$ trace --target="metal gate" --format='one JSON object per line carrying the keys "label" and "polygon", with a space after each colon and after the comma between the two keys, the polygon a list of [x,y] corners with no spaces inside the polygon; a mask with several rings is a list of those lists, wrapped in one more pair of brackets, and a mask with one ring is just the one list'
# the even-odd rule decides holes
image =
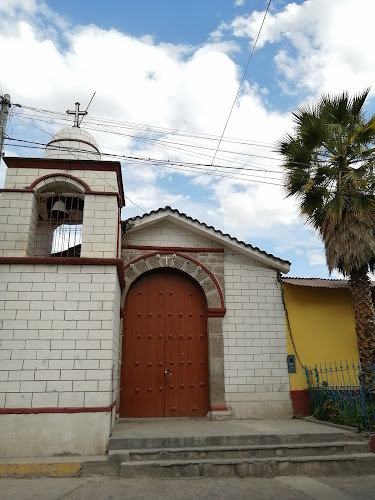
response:
{"label": "metal gate", "polygon": [[125,303],[121,382],[120,417],[201,417],[206,415],[209,409],[208,398],[208,350],[207,327],[207,308],[204,295],[199,286],[184,274],[177,271],[157,270],[140,278],[130,289]]}

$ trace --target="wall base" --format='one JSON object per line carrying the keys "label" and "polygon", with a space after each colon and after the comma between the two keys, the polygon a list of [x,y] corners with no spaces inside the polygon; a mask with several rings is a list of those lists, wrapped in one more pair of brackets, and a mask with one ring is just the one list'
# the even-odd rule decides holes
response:
{"label": "wall base", "polygon": [[292,406],[290,401],[263,401],[259,402],[251,401],[246,402],[231,402],[228,407],[232,414],[232,418],[237,419],[257,419],[261,420],[272,419],[288,419],[293,418],[293,413]]}
{"label": "wall base", "polygon": [[310,410],[311,404],[309,391],[306,389],[303,390],[291,391],[291,397],[295,416],[300,417],[308,416],[310,414]]}
{"label": "wall base", "polygon": [[232,415],[230,411],[228,410],[221,410],[217,411],[213,410],[211,412],[211,420],[218,421],[223,421],[230,420],[232,419]]}
{"label": "wall base", "polygon": [[23,457],[40,457],[64,455],[80,455],[84,456],[105,454],[109,436],[112,429],[110,412],[102,413],[44,414],[8,414],[0,415],[0,426],[1,430],[0,445],[0,457],[5,458],[12,457],[16,458]]}

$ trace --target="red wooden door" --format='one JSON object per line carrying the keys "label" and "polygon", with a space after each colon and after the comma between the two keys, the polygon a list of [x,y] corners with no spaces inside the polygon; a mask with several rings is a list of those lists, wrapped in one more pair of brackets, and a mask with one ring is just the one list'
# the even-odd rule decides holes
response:
{"label": "red wooden door", "polygon": [[131,288],[127,296],[124,313],[124,331],[122,361],[120,415],[124,417],[204,417],[208,411],[208,363],[207,318],[205,298],[199,286],[182,273],[165,270],[159,270],[143,276]]}

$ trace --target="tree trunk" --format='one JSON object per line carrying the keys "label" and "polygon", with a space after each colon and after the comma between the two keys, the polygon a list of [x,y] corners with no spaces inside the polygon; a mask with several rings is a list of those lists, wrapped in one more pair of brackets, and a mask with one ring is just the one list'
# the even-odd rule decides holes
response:
{"label": "tree trunk", "polygon": [[373,386],[375,382],[375,375],[372,361],[375,365],[375,315],[371,292],[371,283],[367,274],[367,265],[359,269],[352,272],[349,283],[352,294],[353,306],[355,317],[355,326],[356,330],[359,355],[362,371],[362,375],[365,379],[365,382]]}

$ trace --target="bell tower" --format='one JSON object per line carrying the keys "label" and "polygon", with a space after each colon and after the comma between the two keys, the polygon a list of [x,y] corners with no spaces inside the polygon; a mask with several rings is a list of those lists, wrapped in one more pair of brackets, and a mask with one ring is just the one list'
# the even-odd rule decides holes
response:
{"label": "bell tower", "polygon": [[68,114],[74,114],[74,126],[65,128],[55,134],[46,147],[44,159],[12,157],[3,158],[8,168],[5,184],[0,201],[0,232],[4,237],[0,239],[0,256],[19,257],[94,257],[117,258],[119,254],[120,239],[119,234],[119,212],[124,204],[124,200],[121,173],[121,166],[119,162],[101,161],[100,151],[95,139],[78,125],[78,118],[83,112],[79,111],[79,103],[77,103],[75,112],[67,111]]}
{"label": "bell tower", "polygon": [[102,161],[99,147],[92,135],[79,127],[79,119],[85,114],[76,102],[75,111],[67,111],[74,119],[74,124],[57,132],[47,145],[44,158],[5,157],[7,171],[4,189],[0,189],[0,318],[2,361],[0,371],[7,370],[6,389],[0,396],[0,424],[4,431],[7,456],[47,456],[64,452],[88,455],[104,453],[114,419],[117,384],[121,289],[125,287],[123,265],[120,257],[120,213],[124,200],[120,162]]}

